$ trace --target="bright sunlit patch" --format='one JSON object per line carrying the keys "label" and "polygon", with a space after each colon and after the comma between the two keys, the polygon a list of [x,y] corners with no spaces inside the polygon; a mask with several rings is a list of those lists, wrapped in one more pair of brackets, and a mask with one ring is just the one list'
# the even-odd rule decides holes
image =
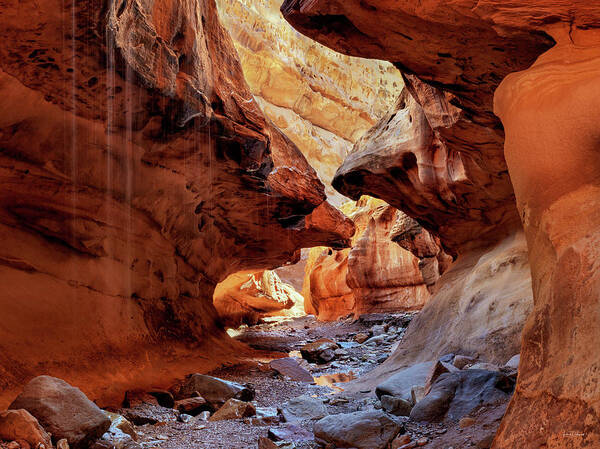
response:
{"label": "bright sunlit patch", "polygon": [[229,336],[233,338],[234,338],[243,334],[248,328],[248,326],[247,325],[243,325],[236,329],[231,328],[226,331]]}

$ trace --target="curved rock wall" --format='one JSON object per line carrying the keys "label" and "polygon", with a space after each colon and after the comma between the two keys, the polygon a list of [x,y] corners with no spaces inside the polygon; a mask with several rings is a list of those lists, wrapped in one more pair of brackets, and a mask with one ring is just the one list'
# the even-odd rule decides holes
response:
{"label": "curved rock wall", "polygon": [[280,15],[280,0],[217,0],[223,23],[233,37],[250,89],[268,117],[298,146],[325,184],[327,193],[335,205],[342,205],[346,200],[330,186],[335,171],[355,141],[359,138],[389,109],[403,85],[401,73],[390,63],[346,56],[335,52],[297,33]]}
{"label": "curved rock wall", "polygon": [[[325,44],[350,54],[385,58],[439,90],[449,103],[458,108],[462,118],[444,130],[445,145],[476,163],[465,165],[465,176],[478,190],[469,192],[471,201],[464,204],[477,210],[481,219],[472,221],[471,233],[483,249],[486,238],[479,243],[480,230],[499,225],[498,232],[502,236],[515,222],[515,208],[508,182],[509,172],[517,198],[516,204],[527,238],[535,308],[524,329],[520,371],[516,391],[492,448],[592,448],[600,445],[598,357],[587,349],[598,346],[597,317],[598,284],[594,261],[598,257],[597,234],[597,132],[600,8],[595,2],[560,0],[552,2],[529,0],[519,2],[458,0],[454,2],[364,1],[285,0],[281,11],[298,29]],[[420,86],[409,79],[407,84],[430,124],[438,115]],[[441,234],[442,241],[461,255],[469,253],[468,239]],[[434,231],[435,211],[426,207],[411,213]],[[496,110],[506,130],[505,149],[499,122],[492,114],[492,99],[496,88]],[[501,221],[491,220],[489,214],[500,212]],[[338,181],[340,185],[353,184],[352,178]],[[504,192],[508,195],[490,196],[490,191]]]}
{"label": "curved rock wall", "polygon": [[329,248],[313,248],[309,257],[303,291],[306,313],[312,313],[322,320],[331,320],[350,314],[357,316],[364,313],[408,311],[420,309],[430,297],[429,287],[433,286],[451,260],[440,248],[439,242],[425,231],[413,220],[381,200],[365,196],[355,203],[349,203],[342,208],[354,222],[357,229],[350,249],[336,250]]}
{"label": "curved rock wall", "polygon": [[295,257],[299,248],[325,244],[341,247],[348,245],[354,225],[325,201],[324,187],[297,147],[265,118],[247,87],[232,42],[219,23],[214,0],[196,0],[111,2],[96,0],[66,3],[55,0],[37,2],[9,0],[0,7],[0,119],[0,228],[3,243],[0,253],[0,317],[0,407],[14,398],[14,389],[41,372],[65,378],[102,403],[120,401],[124,389],[164,384],[187,372],[210,369],[221,358],[243,353],[244,349],[232,346],[216,323],[217,317],[211,302],[214,286],[234,271],[275,267]]}
{"label": "curved rock wall", "polygon": [[289,315],[295,312],[299,314],[304,310],[304,299],[291,285],[283,283],[277,274],[269,269],[261,272],[242,272],[234,273],[217,285],[213,298],[213,302],[222,323],[229,327],[238,327],[242,324],[256,324],[261,317],[276,315]]}
{"label": "curved rock wall", "polygon": [[[496,110],[506,128],[505,152],[527,237],[532,267],[535,307],[524,329],[518,388],[497,436],[495,447],[505,449],[536,444],[552,448],[600,448],[600,353],[589,348],[600,348],[599,314],[600,276],[597,262],[600,252],[600,190],[598,133],[600,129],[600,30],[569,29],[565,26],[552,31],[558,45],[541,56],[531,68],[508,76],[496,91],[495,102]],[[600,6],[594,11],[580,10],[582,20],[591,12],[600,21]]]}

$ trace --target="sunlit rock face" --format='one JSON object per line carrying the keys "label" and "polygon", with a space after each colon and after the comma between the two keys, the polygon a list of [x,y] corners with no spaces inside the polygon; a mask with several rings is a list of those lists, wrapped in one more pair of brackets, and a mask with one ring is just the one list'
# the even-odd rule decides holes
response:
{"label": "sunlit rock face", "polygon": [[344,210],[354,222],[357,229],[350,249],[336,250],[329,248],[314,248],[309,256],[303,293],[307,313],[312,313],[322,320],[331,320],[351,314],[357,316],[364,313],[391,312],[418,310],[430,299],[430,290],[452,259],[439,248],[439,242],[413,220],[381,200],[365,196],[357,202],[345,205]]}
{"label": "sunlit rock face", "polygon": [[469,355],[503,366],[512,356],[520,352],[521,342],[521,332],[526,319],[533,307],[530,270],[527,258],[527,247],[523,231],[503,239],[491,248],[470,250],[462,254],[440,278],[435,287],[435,293],[420,313],[414,318],[396,352],[382,365],[373,372],[368,382],[374,386],[399,370],[417,363],[433,360],[450,353]]}
{"label": "sunlit rock face", "polygon": [[324,187],[296,146],[266,119],[247,87],[232,42],[219,23],[214,0],[197,0],[113,2],[94,0],[66,3],[55,0],[28,2],[8,0],[0,9],[0,113],[0,230],[3,242],[0,252],[0,407],[11,401],[15,390],[35,374],[52,374],[80,387],[94,400],[117,403],[126,388],[166,384],[175,377],[212,366],[220,359],[244,352],[226,340],[211,302],[214,286],[231,273],[245,269],[261,269],[278,266],[297,256],[299,248],[323,244],[345,247],[353,232],[353,224],[325,201]]}
{"label": "sunlit rock face", "polygon": [[[514,196],[503,155],[503,132],[499,119],[493,114],[492,96],[495,89],[507,73],[528,67],[539,54],[551,46],[553,40],[543,32],[527,33],[508,23],[506,29],[493,29],[488,18],[479,17],[489,8],[502,2],[478,2],[474,9],[471,1],[461,0],[448,7],[443,2],[428,1],[421,5],[408,1],[324,1],[286,0],[281,9],[287,20],[300,31],[320,42],[346,54],[384,59],[393,62],[407,74],[416,73],[422,81],[431,81],[432,88],[413,76],[406,76],[406,85],[422,110],[409,114],[410,102],[398,104],[396,122],[405,131],[418,126],[419,131],[410,131],[417,139],[410,150],[404,147],[405,157],[396,159],[394,167],[389,162],[367,167],[357,165],[357,156],[347,158],[337,174],[333,184],[344,193],[356,198],[361,194],[374,194],[369,187],[372,178],[384,174],[377,195],[417,219],[429,230],[439,235],[445,247],[456,253],[463,246],[496,242],[499,234],[505,235],[520,226]],[[424,129],[420,126],[424,120],[429,125]]]}
{"label": "sunlit rock face", "polygon": [[349,57],[335,52],[296,32],[283,18],[279,10],[281,0],[216,0],[223,23],[233,37],[250,89],[268,117],[298,146],[325,184],[327,194],[335,204],[340,205],[347,200],[329,186],[334,174],[355,141],[363,135],[393,104],[403,84],[400,72],[389,63]]}
{"label": "sunlit rock face", "polygon": [[[447,148],[475,161],[481,173],[465,169],[465,175],[478,190],[470,194],[471,204],[480,211],[481,221],[474,220],[471,233],[479,242],[481,230],[501,224],[500,235],[515,221],[511,195],[492,197],[488,193],[502,187],[509,193],[507,173],[511,176],[517,207],[527,240],[535,307],[523,331],[520,372],[516,391],[492,448],[592,448],[600,446],[600,391],[598,354],[588,349],[599,346],[598,317],[598,278],[595,262],[598,258],[598,182],[597,157],[600,6],[596,2],[527,0],[518,2],[458,0],[451,3],[433,0],[418,3],[407,1],[362,1],[286,0],[282,8],[285,16],[301,31],[338,50],[361,56],[384,57],[439,89],[464,118],[445,130]],[[460,255],[457,264],[470,252],[466,239],[440,234],[441,240]],[[432,128],[429,103],[423,99],[420,88],[407,77],[414,98],[420,103]],[[499,121],[491,113],[495,91],[495,110],[506,130],[505,154],[508,172],[501,161],[502,134]],[[428,227],[437,212],[424,208],[414,215]],[[491,221],[488,214],[503,210],[501,222]]]}
{"label": "sunlit rock face", "polygon": [[231,327],[237,327],[243,324],[256,324],[260,318],[271,316],[290,316],[303,314],[304,308],[304,298],[291,285],[284,283],[274,271],[266,270],[260,272],[241,272],[232,274],[222,282],[218,284],[215,290],[213,301],[221,322],[225,325]]}
{"label": "sunlit rock face", "polygon": [[[531,68],[508,76],[497,91],[495,98],[496,110],[506,128],[505,152],[528,240],[536,305],[524,331],[518,390],[497,437],[496,448],[528,447],[529,441],[551,448],[600,448],[600,352],[588,349],[600,347],[599,311],[600,277],[598,262],[600,251],[600,179],[599,175],[600,85],[600,30],[582,30],[565,28],[552,30],[557,46],[541,56]],[[594,10],[582,10],[581,15],[591,13],[600,21],[600,6]]]}

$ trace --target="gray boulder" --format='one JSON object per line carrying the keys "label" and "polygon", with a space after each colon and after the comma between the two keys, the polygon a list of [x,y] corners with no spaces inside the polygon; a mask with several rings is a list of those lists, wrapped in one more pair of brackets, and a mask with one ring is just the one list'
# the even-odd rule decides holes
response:
{"label": "gray boulder", "polygon": [[433,422],[448,418],[454,420],[459,420],[481,405],[503,403],[510,399],[514,386],[514,381],[504,374],[496,371],[476,370],[469,369],[440,375],[431,388],[430,392],[414,406],[410,414],[411,420]]}
{"label": "gray boulder", "polygon": [[403,400],[411,401],[411,390],[413,386],[425,385],[435,362],[423,362],[404,369],[395,374],[379,385],[376,389],[376,394],[379,399],[384,395],[402,398]]}
{"label": "gray boulder", "polygon": [[326,407],[320,399],[307,396],[301,396],[290,400],[282,406],[281,413],[282,416],[286,422],[294,422],[312,419],[320,419],[329,414]]}
{"label": "gray boulder", "polygon": [[412,404],[411,402],[401,398],[386,395],[382,395],[381,400],[380,399],[382,408],[387,412],[397,416],[409,416],[412,409]]}
{"label": "gray boulder", "polygon": [[337,447],[364,449],[385,449],[391,442],[403,429],[403,425],[391,416],[380,410],[373,411],[362,411],[345,414],[330,415],[316,422],[314,426],[315,441],[325,446],[332,443]]}
{"label": "gray boulder", "polygon": [[86,448],[99,438],[109,429],[111,422],[99,407],[87,398],[83,392],[60,379],[48,376],[40,376],[31,380],[25,387],[22,393],[14,400],[8,409],[25,409],[36,418],[45,430],[51,433],[53,442],[63,439],[67,440],[71,448],[77,449]]}

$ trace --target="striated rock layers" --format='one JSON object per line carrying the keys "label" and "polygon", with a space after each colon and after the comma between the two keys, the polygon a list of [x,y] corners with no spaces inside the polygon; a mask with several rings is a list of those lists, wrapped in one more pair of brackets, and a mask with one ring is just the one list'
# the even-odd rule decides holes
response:
{"label": "striated rock layers", "polygon": [[257,273],[247,272],[234,273],[217,285],[213,298],[213,302],[223,324],[232,327],[237,327],[242,324],[256,324],[259,319],[265,316],[280,315],[302,314],[304,307],[304,298],[290,284],[283,283],[275,271],[265,270]]}
{"label": "striated rock layers", "polygon": [[[459,254],[468,255],[468,243],[491,243],[495,235],[506,235],[515,225],[517,208],[527,237],[535,307],[523,331],[520,372],[516,391],[492,447],[496,449],[521,448],[575,449],[600,447],[600,357],[589,349],[600,346],[597,320],[599,284],[596,263],[598,256],[598,171],[597,167],[600,54],[600,7],[597,2],[528,0],[519,2],[458,0],[453,2],[362,1],[286,0],[282,8],[287,19],[303,32],[327,45],[350,54],[386,58],[415,76],[407,76],[407,85],[424,112],[426,120],[447,148],[435,166],[450,167],[447,163],[460,154],[464,192],[448,204],[461,206],[453,223],[446,220],[437,200],[430,206],[403,196],[404,209],[431,230],[438,229],[442,242]],[[349,171],[343,166],[334,182],[343,192],[355,189],[363,194],[368,169]],[[423,177],[420,149],[407,159],[408,167],[400,167],[398,178],[408,178],[417,199],[423,191],[410,177]],[[440,127],[438,118],[450,103],[456,119]],[[491,113],[495,91],[495,109],[506,130],[505,144],[499,122]],[[509,172],[517,201],[514,207]],[[503,145],[508,169],[502,158]]]}
{"label": "striated rock layers", "polygon": [[306,312],[315,314],[320,320],[331,320],[351,314],[356,316],[365,313],[419,310],[430,297],[429,287],[433,286],[452,259],[439,248],[439,242],[413,220],[381,200],[365,196],[357,202],[345,205],[344,210],[355,223],[357,230],[353,239],[351,249],[337,250],[330,248],[313,248],[310,253],[303,290]]}
{"label": "striated rock layers", "polygon": [[216,0],[223,24],[231,34],[240,57],[243,70],[251,90],[265,113],[300,149],[326,185],[326,192],[333,204],[340,205],[347,201],[330,186],[333,175],[356,140],[362,136],[393,104],[403,85],[401,73],[388,62],[369,60],[351,57],[335,52],[296,32],[284,19],[279,10],[282,0]]}
{"label": "striated rock layers", "polygon": [[195,0],[110,2],[95,0],[66,3],[57,0],[25,1],[7,0],[0,9],[0,218],[2,245],[0,249],[0,407],[12,400],[16,386],[42,372],[66,379],[102,403],[120,401],[124,389],[158,386],[189,372],[210,369],[220,358],[233,355],[232,344],[215,324],[217,317],[211,301],[215,285],[232,272],[275,267],[297,256],[299,248],[322,244],[346,247],[353,232],[353,224],[325,201],[324,187],[297,147],[266,119],[248,89],[231,40],[218,21],[214,0]]}

